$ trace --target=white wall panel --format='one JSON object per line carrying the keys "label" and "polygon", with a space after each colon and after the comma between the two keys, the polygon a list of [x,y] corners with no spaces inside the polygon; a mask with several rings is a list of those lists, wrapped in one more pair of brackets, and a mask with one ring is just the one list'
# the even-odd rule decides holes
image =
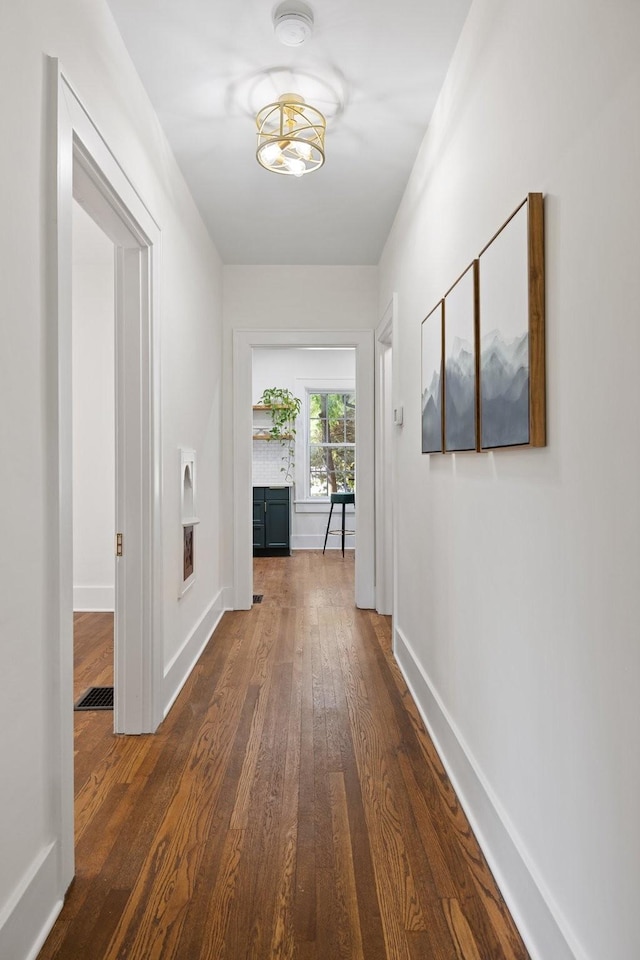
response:
{"label": "white wall panel", "polygon": [[[380,263],[381,307],[398,290],[398,336],[393,348],[401,369],[405,424],[397,439],[398,632],[431,694],[421,704],[435,726],[446,716],[460,748],[448,754],[452,768],[463,754],[556,921],[559,940],[550,948],[549,932],[506,867],[501,880],[536,958],[564,957],[563,937],[576,957],[595,959],[640,956],[640,926],[633,898],[640,887],[640,830],[636,799],[640,783],[638,690],[640,599],[640,447],[638,443],[637,358],[640,354],[640,275],[636,265],[640,198],[636,180],[640,162],[640,9],[636,3],[527,4],[475,1]],[[545,449],[427,457],[420,454],[420,322],[530,190],[546,194],[548,445]],[[480,833],[483,829],[481,808],[472,789],[466,800]],[[493,844],[494,866],[501,871],[499,844]]]}
{"label": "white wall panel", "polygon": [[[165,538],[165,665],[172,663],[219,595],[223,580],[219,550],[221,485],[221,265],[104,0],[31,0],[3,6],[0,36],[0,101],[4,148],[0,153],[3,229],[0,233],[3,285],[0,313],[3,346],[0,352],[0,437],[4,454],[0,461],[0,527],[10,548],[0,557],[0,638],[4,664],[0,679],[0,765],[3,786],[0,792],[0,955],[20,960],[38,940],[64,895],[58,869],[61,812],[57,804],[59,767],[48,708],[58,690],[55,604],[52,562],[57,534],[49,493],[55,486],[56,425],[52,423],[50,393],[57,362],[45,280],[53,264],[47,242],[54,179],[53,117],[49,115],[47,56],[58,57],[69,79],[113,153],[159,225],[162,237],[159,311],[153,322],[159,325],[162,360],[162,429]],[[179,445],[197,449],[201,488],[197,583],[181,603],[177,598],[180,557]]]}

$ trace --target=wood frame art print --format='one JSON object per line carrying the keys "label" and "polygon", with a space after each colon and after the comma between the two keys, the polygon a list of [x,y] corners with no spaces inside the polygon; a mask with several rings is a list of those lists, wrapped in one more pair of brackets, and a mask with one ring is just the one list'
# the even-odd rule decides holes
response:
{"label": "wood frame art print", "polygon": [[183,580],[185,584],[193,578],[195,572],[194,541],[194,524],[185,524],[183,527]]}
{"label": "wood frame art print", "polygon": [[546,442],[545,379],[544,242],[543,194],[531,192],[482,251],[479,258],[479,384],[480,450],[514,446],[544,446]]}
{"label": "wood frame art print", "polygon": [[196,512],[196,450],[186,448],[179,448],[180,460],[181,508],[181,515],[183,535],[182,542],[182,577],[178,592],[178,598],[182,598],[195,580],[195,529],[199,522]]}
{"label": "wood frame art print", "polygon": [[442,299],[422,322],[421,341],[422,398],[421,407],[422,453],[428,454],[443,452],[443,335],[444,303]]}
{"label": "wood frame art print", "polygon": [[449,452],[476,451],[478,447],[478,403],[477,399],[478,365],[477,343],[478,339],[478,261],[474,260],[444,296],[444,451]]}

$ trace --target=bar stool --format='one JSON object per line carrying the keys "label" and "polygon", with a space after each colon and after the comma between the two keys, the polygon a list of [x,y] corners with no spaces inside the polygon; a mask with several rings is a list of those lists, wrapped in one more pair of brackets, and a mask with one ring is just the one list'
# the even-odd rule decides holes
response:
{"label": "bar stool", "polygon": [[[345,530],[345,509],[347,504],[355,504],[355,493],[332,493],[330,497],[330,503],[331,503],[323,549],[323,554],[325,553],[328,536],[331,534],[341,535],[342,541],[342,555],[344,558],[345,544],[345,535],[355,535],[355,530]],[[335,504],[342,504],[342,523],[340,529],[330,529],[331,520],[333,508]]]}

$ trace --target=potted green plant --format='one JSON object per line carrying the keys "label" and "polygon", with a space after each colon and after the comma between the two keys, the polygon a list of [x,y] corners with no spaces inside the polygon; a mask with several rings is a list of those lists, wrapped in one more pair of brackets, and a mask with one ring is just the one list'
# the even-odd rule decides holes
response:
{"label": "potted green plant", "polygon": [[272,423],[267,439],[281,442],[286,450],[283,457],[285,464],[280,470],[285,473],[285,482],[292,482],[293,474],[296,428],[295,423],[301,408],[301,401],[288,388],[266,388],[258,402],[269,409]]}

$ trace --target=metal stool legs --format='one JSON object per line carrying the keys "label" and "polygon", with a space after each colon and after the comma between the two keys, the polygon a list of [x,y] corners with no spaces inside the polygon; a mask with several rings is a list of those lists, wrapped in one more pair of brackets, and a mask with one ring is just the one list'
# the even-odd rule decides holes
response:
{"label": "metal stool legs", "polygon": [[[341,534],[341,545],[343,559],[345,551],[345,534],[354,534],[354,531],[348,531],[345,529],[346,525],[346,503],[355,503],[355,496],[352,494],[332,494],[330,509],[323,547],[323,554],[325,553],[328,537],[330,533]],[[342,505],[341,530],[330,530],[333,508],[337,502]]]}
{"label": "metal stool legs", "polygon": [[325,553],[327,541],[329,533],[330,526],[332,513],[334,504],[331,501],[330,509],[330,513],[329,513],[327,526],[325,536],[323,548],[323,554]]}

